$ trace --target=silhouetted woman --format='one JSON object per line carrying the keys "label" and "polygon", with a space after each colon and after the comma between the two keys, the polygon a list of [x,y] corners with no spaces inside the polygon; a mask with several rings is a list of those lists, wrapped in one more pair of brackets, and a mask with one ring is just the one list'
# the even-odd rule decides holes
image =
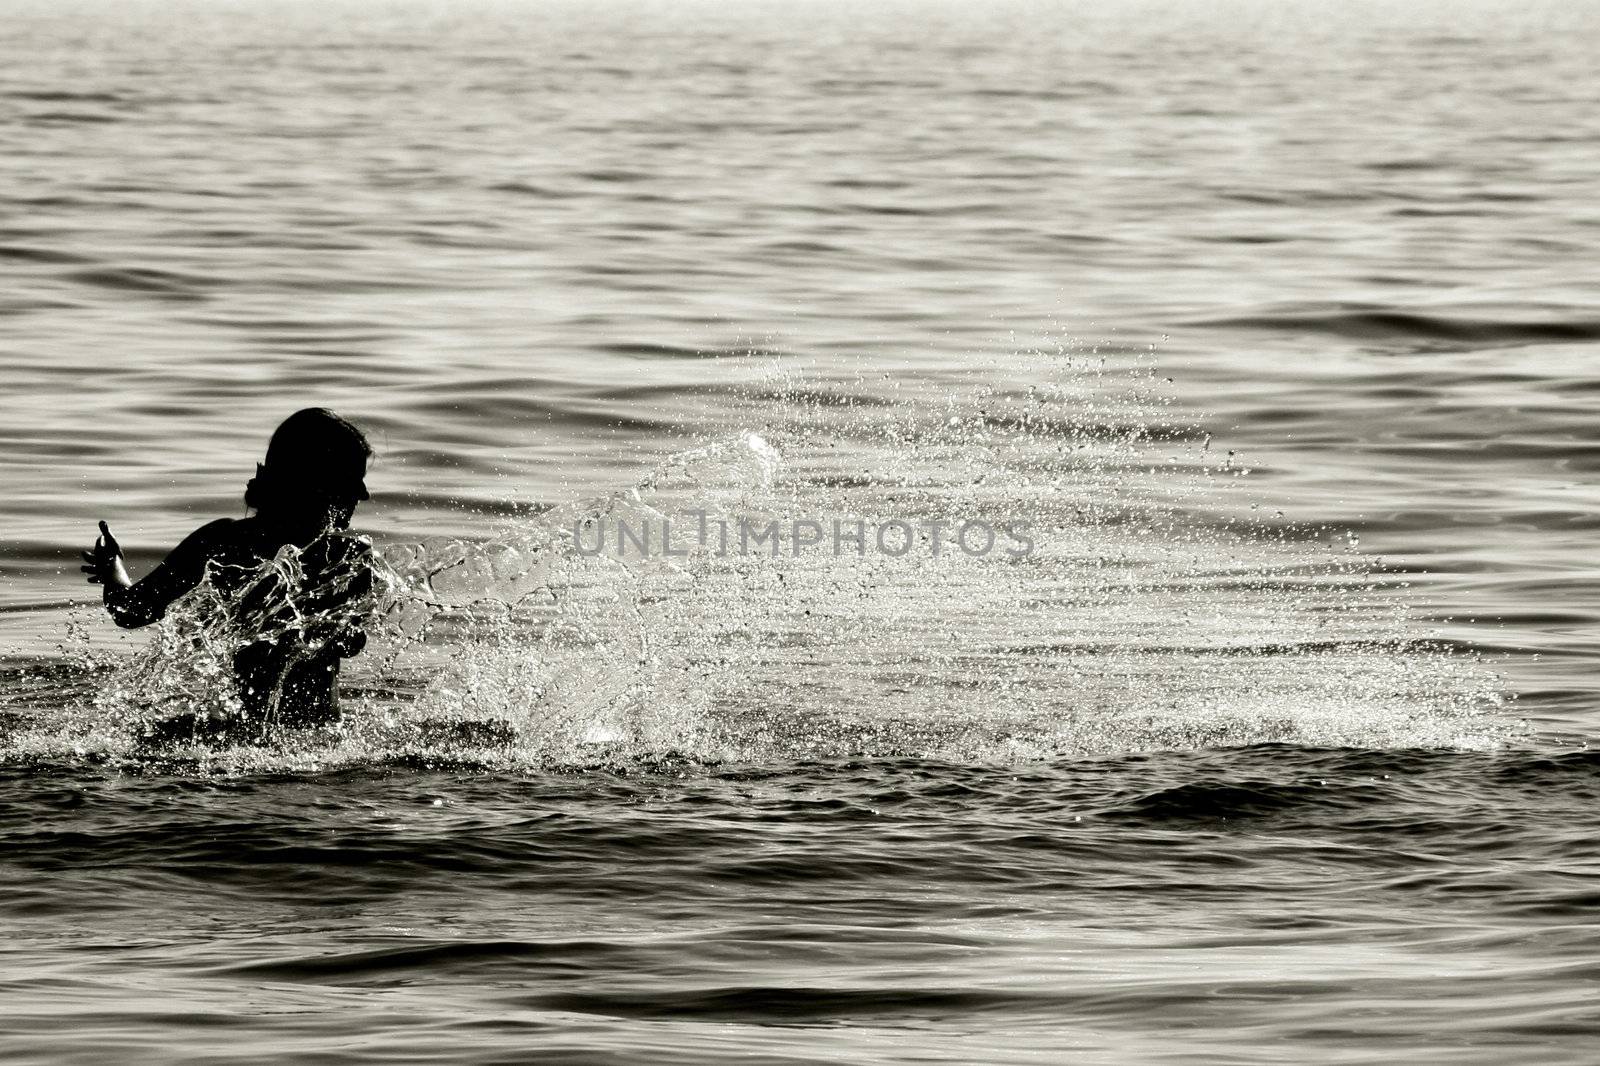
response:
{"label": "silhouetted woman", "polygon": [[338,720],[337,681],[340,660],[359,654],[367,639],[358,626],[359,606],[372,590],[369,543],[346,533],[358,502],[369,498],[364,480],[371,449],[360,429],[322,407],[293,413],[273,434],[264,460],[245,490],[245,504],[255,512],[243,519],[218,519],[189,534],[151,574],[136,583],[129,578],[118,544],[103,520],[93,549],[83,553],[88,582],[102,584],[106,608],[120,627],[140,627],[161,619],[169,605],[207,579],[217,592],[237,646],[232,657],[243,721],[219,721],[185,714],[157,731],[164,740],[243,729],[256,734],[274,725],[299,726],[327,724]]}

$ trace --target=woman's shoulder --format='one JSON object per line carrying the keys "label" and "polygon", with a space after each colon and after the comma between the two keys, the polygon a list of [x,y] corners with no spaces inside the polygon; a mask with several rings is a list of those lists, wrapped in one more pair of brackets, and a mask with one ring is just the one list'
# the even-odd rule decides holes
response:
{"label": "woman's shoulder", "polygon": [[273,556],[280,546],[270,531],[264,528],[253,516],[242,518],[222,518],[207,523],[194,531],[174,549],[173,556],[180,562],[203,566],[210,562],[232,566],[252,567]]}
{"label": "woman's shoulder", "polygon": [[246,544],[256,538],[250,519],[222,518],[209,522],[195,530],[181,542],[177,550],[218,550],[233,546]]}

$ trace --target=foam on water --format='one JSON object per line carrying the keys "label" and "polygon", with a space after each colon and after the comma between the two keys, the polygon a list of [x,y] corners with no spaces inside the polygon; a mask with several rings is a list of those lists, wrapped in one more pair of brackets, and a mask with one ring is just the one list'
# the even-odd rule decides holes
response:
{"label": "foam on water", "polygon": [[[1149,367],[1063,351],[1019,353],[1006,367],[976,365],[970,377],[891,389],[893,402],[775,371],[734,399],[747,425],[670,456],[630,488],[503,523],[488,538],[382,545],[378,592],[359,606],[373,639],[365,656],[346,665],[346,723],[254,744],[148,751],[138,740],[153,718],[216,704],[238,635],[217,637],[218,594],[205,584],[173,610],[149,648],[125,661],[95,663],[93,699],[17,731],[12,754],[196,761],[211,768],[317,767],[375,762],[576,765],[904,756],[988,762],[1270,742],[1359,747],[1491,748],[1516,735],[1491,672],[1428,640],[1406,617],[1401,590],[1353,550],[1252,516],[1245,467],[1194,424],[1175,422]],[[352,620],[292,615],[293,628]],[[677,555],[662,551],[669,524]],[[294,567],[291,551],[268,567]]]}

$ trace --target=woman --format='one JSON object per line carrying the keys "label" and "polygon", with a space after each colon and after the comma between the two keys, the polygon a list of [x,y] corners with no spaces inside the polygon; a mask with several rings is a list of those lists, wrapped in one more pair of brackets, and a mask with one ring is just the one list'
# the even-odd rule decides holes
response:
{"label": "woman", "polygon": [[219,596],[223,616],[238,646],[232,653],[240,716],[220,720],[187,714],[159,728],[160,739],[216,734],[247,726],[260,733],[275,724],[294,726],[327,724],[338,720],[337,681],[340,660],[359,654],[367,639],[359,626],[359,611],[373,588],[369,543],[346,533],[358,502],[369,498],[364,479],[371,448],[360,429],[324,408],[310,408],[292,414],[273,434],[265,457],[243,498],[254,513],[242,519],[218,519],[189,534],[148,576],[134,583],[126,570],[120,547],[103,520],[93,549],[83,553],[88,582],[102,584],[104,604],[119,627],[140,627],[161,619],[169,605],[207,580]]}

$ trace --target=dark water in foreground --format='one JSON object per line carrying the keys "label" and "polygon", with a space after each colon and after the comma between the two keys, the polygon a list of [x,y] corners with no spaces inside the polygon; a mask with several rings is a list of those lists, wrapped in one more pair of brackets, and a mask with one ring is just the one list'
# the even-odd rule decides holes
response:
{"label": "dark water in foreground", "polygon": [[[827,1062],[1588,1063],[1596,1037],[1596,567],[1599,237],[1594,12],[1574,4],[985,6],[251,3],[9,4],[0,43],[0,485],[0,1057],[9,1062]],[[350,665],[347,727],[264,746],[141,748],[140,726],[210,698],[214,680],[182,632],[115,634],[77,582],[75,553],[107,518],[141,571],[201,520],[232,513],[272,424],[305,403],[328,404],[370,426],[381,454],[360,519],[398,580],[372,649]],[[776,520],[1027,520],[1038,544],[1026,559],[968,555],[934,533],[903,554],[587,559],[563,547],[571,520],[656,520],[698,512]]]}
{"label": "dark water in foreground", "polygon": [[1256,747],[997,769],[909,759],[537,776],[373,769],[315,776],[88,778],[74,766],[7,771],[0,793],[31,816],[6,832],[7,1042],[10,1060],[104,1061],[105,1049],[148,1061],[789,1062],[880,1061],[1258,1061],[1284,1047],[1308,1061],[1585,1061],[1595,1006],[1595,757]]}
{"label": "dark water in foreground", "polygon": [[[1069,1052],[1097,1059],[1238,1061],[1273,1046],[1324,1062],[1528,1056],[1543,1061],[1585,1061],[1580,1034],[1596,1023],[1594,904],[1596,765],[1594,757],[1354,751],[1263,746],[1000,769],[908,760],[539,776],[370,770],[310,777],[91,779],[70,766],[8,772],[0,788],[32,816],[7,832],[9,1056],[94,1060],[112,1045],[134,1056],[253,1061],[294,1054],[315,1061],[1057,1061]],[[1530,832],[1529,806],[1546,820]]]}

